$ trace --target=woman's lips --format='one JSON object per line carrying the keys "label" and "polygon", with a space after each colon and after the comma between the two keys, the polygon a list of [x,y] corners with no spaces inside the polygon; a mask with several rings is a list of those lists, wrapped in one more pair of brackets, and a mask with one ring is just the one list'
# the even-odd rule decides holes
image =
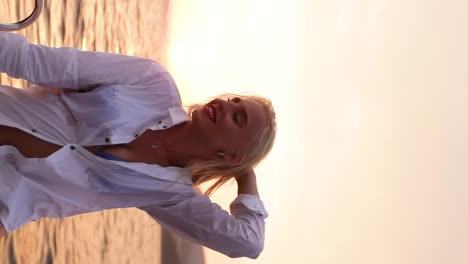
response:
{"label": "woman's lips", "polygon": [[216,123],[216,118],[217,114],[216,111],[216,107],[213,105],[208,105],[204,107],[204,109],[206,112],[208,116],[213,123]]}

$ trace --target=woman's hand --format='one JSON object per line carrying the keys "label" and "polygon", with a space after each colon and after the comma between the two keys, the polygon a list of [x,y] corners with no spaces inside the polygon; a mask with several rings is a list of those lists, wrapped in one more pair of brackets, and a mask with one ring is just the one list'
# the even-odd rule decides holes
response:
{"label": "woman's hand", "polygon": [[250,169],[245,173],[236,177],[236,179],[238,187],[238,195],[243,194],[250,194],[259,196],[259,195],[256,182],[256,175],[253,169]]}

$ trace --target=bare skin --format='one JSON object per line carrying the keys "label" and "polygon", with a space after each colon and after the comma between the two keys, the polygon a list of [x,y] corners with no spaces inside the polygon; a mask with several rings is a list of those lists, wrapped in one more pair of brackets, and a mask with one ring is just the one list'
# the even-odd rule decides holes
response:
{"label": "bare skin", "polygon": [[[12,145],[24,156],[28,158],[46,158],[62,148],[63,146],[50,143],[21,130],[13,127],[4,126],[0,125],[0,145]],[[168,163],[163,159],[162,155],[155,155],[154,151],[150,154],[151,148],[150,131],[147,131],[138,138],[128,144],[106,145],[101,146],[101,151],[108,153],[131,162],[144,162],[150,164],[157,164],[164,166]],[[84,148],[94,154],[96,153],[98,146],[88,146]]]}

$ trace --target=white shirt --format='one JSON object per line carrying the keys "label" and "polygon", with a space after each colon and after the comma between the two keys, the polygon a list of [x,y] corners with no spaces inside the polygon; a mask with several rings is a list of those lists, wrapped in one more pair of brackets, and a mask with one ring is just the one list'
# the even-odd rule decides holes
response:
{"label": "white shirt", "polygon": [[[15,127],[44,140],[64,147],[46,158],[25,158],[14,146],[0,145],[0,219],[8,233],[31,221],[36,221],[43,217],[62,217],[114,208],[139,207],[166,228],[190,240],[220,252],[228,256],[257,258],[263,249],[265,219],[268,215],[261,200],[255,195],[241,194],[230,205],[230,215],[206,196],[198,194],[192,187],[191,173],[186,169],[134,162],[126,162],[103,159],[86,150],[85,146],[129,143],[148,129],[156,130],[163,129],[188,121],[189,117],[183,108],[177,87],[169,73],[158,62],[142,58],[98,52],[87,52],[72,48],[54,48],[30,44],[24,36],[11,33],[0,32],[0,71],[16,78],[23,78],[37,85],[22,90],[0,85],[0,124]],[[62,89],[52,93],[50,88],[72,89],[77,92],[66,92]]]}

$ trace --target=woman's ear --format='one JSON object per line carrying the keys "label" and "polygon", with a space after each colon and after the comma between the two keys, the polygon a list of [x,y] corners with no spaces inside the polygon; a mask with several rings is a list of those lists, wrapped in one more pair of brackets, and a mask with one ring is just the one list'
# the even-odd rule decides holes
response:
{"label": "woman's ear", "polygon": [[231,165],[239,165],[242,160],[242,156],[236,153],[228,153],[220,152],[217,154],[225,160],[225,161]]}

